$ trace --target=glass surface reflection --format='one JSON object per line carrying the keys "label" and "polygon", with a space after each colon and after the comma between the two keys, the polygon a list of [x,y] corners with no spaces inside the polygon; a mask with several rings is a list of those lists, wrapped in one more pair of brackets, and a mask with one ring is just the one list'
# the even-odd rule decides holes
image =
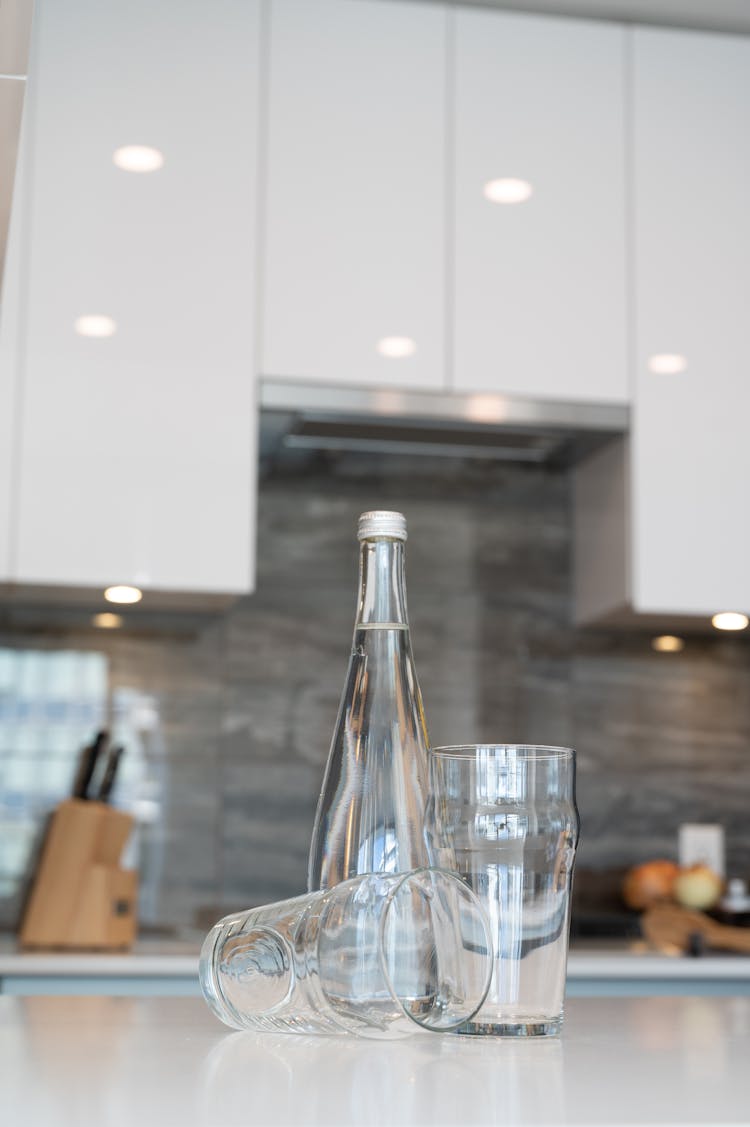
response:
{"label": "glass surface reflection", "polygon": [[499,1054],[497,1041],[448,1037],[414,1038],[406,1043],[345,1041],[309,1036],[263,1035],[248,1031],[228,1035],[207,1055],[200,1075],[202,1122],[246,1127],[251,1106],[254,1122],[264,1122],[264,1112],[273,1123],[317,1125],[414,1124],[557,1123],[564,1114],[564,1045],[558,1040],[504,1043]]}

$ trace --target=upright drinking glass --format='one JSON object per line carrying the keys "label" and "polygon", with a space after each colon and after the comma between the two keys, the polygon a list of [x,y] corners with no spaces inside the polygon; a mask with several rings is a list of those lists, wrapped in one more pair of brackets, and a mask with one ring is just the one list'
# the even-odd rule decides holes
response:
{"label": "upright drinking glass", "polygon": [[575,754],[572,749],[521,745],[475,745],[431,749],[431,793],[427,811],[426,831],[431,864],[457,871],[478,896],[489,918],[495,949],[495,964],[488,996],[478,1013],[457,1031],[462,1033],[525,1036],[556,1034],[561,1028],[565,985],[572,873],[580,823],[575,803]]}

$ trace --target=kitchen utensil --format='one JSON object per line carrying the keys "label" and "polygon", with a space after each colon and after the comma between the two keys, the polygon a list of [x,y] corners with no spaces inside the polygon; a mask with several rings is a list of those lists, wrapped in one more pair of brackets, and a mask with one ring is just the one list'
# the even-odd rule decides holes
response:
{"label": "kitchen utensil", "polygon": [[97,735],[93,744],[81,750],[72,792],[72,798],[86,800],[89,796],[89,790],[99,757],[105,748],[109,738],[107,730],[100,730]]}
{"label": "kitchen utensil", "polygon": [[228,916],[215,925],[205,940],[200,958],[200,980],[205,999],[215,1014],[228,1025],[239,1028],[308,1033],[352,1033],[390,1039],[422,1028],[440,1032],[454,1029],[475,1013],[486,995],[492,971],[492,943],[488,922],[476,895],[454,874],[423,868],[403,875],[366,874],[325,890]]}
{"label": "kitchen utensil", "polygon": [[691,949],[694,936],[699,936],[708,947],[750,954],[750,929],[722,924],[712,919],[703,912],[687,909],[675,904],[663,903],[654,906],[646,911],[641,918],[641,928],[646,939],[659,950],[679,950],[685,952]]}
{"label": "kitchen utensil", "polygon": [[121,745],[110,750],[98,793],[98,800],[105,803],[109,801],[113,789],[119,766],[120,761],[124,751]]}
{"label": "kitchen utensil", "polygon": [[561,1029],[569,929],[571,879],[579,829],[574,790],[575,756],[571,749],[517,745],[481,745],[431,749],[431,789],[426,828],[431,864],[456,870],[480,898],[491,924],[495,951],[494,973],[487,999],[479,1012],[458,1033],[528,1036],[555,1034]]}
{"label": "kitchen utensil", "polygon": [[126,948],[134,942],[136,927],[137,874],[120,867],[120,857],[133,826],[133,817],[94,800],[69,799],[60,803],[53,814],[22,918],[19,936],[20,945],[25,949],[78,948],[109,950]]}

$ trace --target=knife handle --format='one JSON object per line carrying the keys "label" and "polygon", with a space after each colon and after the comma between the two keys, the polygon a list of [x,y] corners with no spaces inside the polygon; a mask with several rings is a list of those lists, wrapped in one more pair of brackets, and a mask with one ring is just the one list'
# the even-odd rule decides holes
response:
{"label": "knife handle", "polygon": [[85,800],[89,797],[88,793],[94,773],[98,759],[108,740],[108,734],[106,730],[102,730],[97,735],[93,744],[83,749],[80,756],[72,793],[73,798]]}
{"label": "knife handle", "polygon": [[112,791],[117,773],[120,760],[124,750],[121,745],[110,750],[107,762],[98,793],[98,800],[104,803],[108,802]]}

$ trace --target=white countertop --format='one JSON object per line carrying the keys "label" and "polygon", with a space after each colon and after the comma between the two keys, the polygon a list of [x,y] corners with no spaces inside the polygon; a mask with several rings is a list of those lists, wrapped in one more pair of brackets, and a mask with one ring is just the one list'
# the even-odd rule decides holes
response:
{"label": "white countertop", "polygon": [[572,981],[583,979],[655,979],[670,980],[679,979],[741,980],[750,981],[750,956],[714,953],[697,957],[660,953],[649,948],[644,941],[621,942],[609,945],[583,945],[568,952],[567,977]]}
{"label": "white countertop", "polygon": [[726,1125],[750,1122],[750,998],[702,998],[571,999],[561,1038],[522,1042],[418,1033],[414,1037],[394,1042],[273,1034],[231,1033],[215,1020],[200,999],[4,997],[0,999],[0,1050],[3,1122],[31,1127],[344,1127],[531,1127],[690,1124]]}
{"label": "white countertop", "polygon": [[[197,976],[199,948],[196,944],[145,940],[138,943],[133,951],[112,954],[49,952],[41,953],[19,952],[11,941],[0,942],[0,976],[49,977],[98,977],[185,978]],[[569,980],[601,978],[750,980],[750,956],[712,954],[694,958],[669,956],[650,951],[643,941],[588,941],[573,946],[568,957],[568,976]]]}
{"label": "white countertop", "polygon": [[196,949],[186,952],[176,949],[171,951],[138,944],[133,951],[112,953],[88,952],[69,953],[61,951],[39,952],[26,952],[11,950],[0,950],[0,976],[49,977],[145,977],[168,978],[197,977],[199,953]]}

